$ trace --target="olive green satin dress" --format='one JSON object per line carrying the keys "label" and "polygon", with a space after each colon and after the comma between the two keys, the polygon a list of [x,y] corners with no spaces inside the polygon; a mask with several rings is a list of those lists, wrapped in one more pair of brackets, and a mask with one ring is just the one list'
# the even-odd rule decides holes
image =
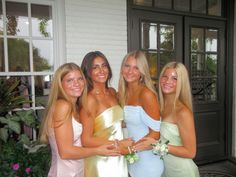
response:
{"label": "olive green satin dress", "polygon": [[[110,157],[102,156],[94,156],[85,159],[85,177],[128,177],[127,166],[126,162],[123,156]],[[121,125],[123,118],[123,109],[118,105],[117,105],[107,109],[98,116],[95,118],[94,129],[94,137],[98,137],[106,139],[113,140],[117,139],[119,140],[123,139],[122,125]]]}
{"label": "olive green satin dress", "polygon": [[[169,154],[165,156],[164,157],[164,171],[162,175],[162,177],[200,177],[199,173],[198,168],[192,159],[186,158],[182,158]],[[175,124],[163,121],[161,124],[161,132],[160,130],[161,136],[161,140],[164,142],[168,140],[170,145],[181,146],[182,146],[182,141],[179,132],[178,126]]]}

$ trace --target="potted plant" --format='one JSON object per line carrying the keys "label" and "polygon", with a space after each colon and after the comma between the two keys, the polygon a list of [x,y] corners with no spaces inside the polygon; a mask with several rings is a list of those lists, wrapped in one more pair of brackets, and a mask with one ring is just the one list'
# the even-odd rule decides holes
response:
{"label": "potted plant", "polygon": [[13,83],[8,80],[0,80],[0,152],[0,176],[7,176],[22,177],[26,176],[35,177],[41,177],[46,176],[50,165],[50,150],[48,146],[40,143],[36,140],[30,140],[28,136],[22,131],[22,126],[27,126],[32,128],[37,129],[40,123],[37,118],[34,111],[29,109],[27,110],[21,110],[15,111],[16,108],[20,108],[24,103],[30,103],[24,96],[20,96],[17,89],[19,82],[15,80]]}

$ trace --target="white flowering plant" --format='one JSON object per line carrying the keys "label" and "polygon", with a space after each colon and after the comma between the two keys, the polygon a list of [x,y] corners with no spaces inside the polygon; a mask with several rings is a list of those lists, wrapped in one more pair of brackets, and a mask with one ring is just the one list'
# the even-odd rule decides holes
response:
{"label": "white flowering plant", "polygon": [[139,160],[139,157],[137,153],[134,152],[130,154],[127,154],[124,156],[126,160],[128,163],[128,164],[132,164]]}
{"label": "white flowering plant", "polygon": [[155,144],[151,144],[151,145],[153,148],[152,152],[156,155],[158,155],[161,157],[159,158],[163,160],[163,157],[168,154],[168,146],[169,140],[168,140],[164,142],[160,140],[158,140]]}

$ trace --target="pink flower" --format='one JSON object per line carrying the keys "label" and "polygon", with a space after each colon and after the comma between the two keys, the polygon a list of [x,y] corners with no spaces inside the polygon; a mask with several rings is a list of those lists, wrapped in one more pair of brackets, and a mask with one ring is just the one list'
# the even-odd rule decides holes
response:
{"label": "pink flower", "polygon": [[28,175],[31,171],[31,168],[29,167],[25,169],[25,171]]}
{"label": "pink flower", "polygon": [[18,176],[14,175],[16,176],[13,177],[20,177]]}
{"label": "pink flower", "polygon": [[15,165],[14,163],[12,167],[14,171],[17,171],[19,168],[20,166],[17,162]]}

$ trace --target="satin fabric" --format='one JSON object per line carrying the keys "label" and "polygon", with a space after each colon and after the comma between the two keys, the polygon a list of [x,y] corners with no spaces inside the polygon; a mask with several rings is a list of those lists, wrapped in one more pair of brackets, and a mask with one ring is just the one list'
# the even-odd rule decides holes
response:
{"label": "satin fabric", "polygon": [[[149,133],[149,129],[152,129],[156,131],[160,131],[160,121],[155,120],[150,117],[144,110],[141,106],[137,106],[127,105],[124,108],[124,113],[125,121],[128,133],[128,137],[132,137],[135,142],[139,140]],[[161,177],[164,167],[163,162],[160,158],[159,156],[153,154],[151,150],[148,150],[144,151],[138,152],[139,160],[132,164],[128,165],[128,167],[129,173],[131,177]]]}
{"label": "satin fabric", "polygon": [[[201,176],[199,174],[198,168],[192,159],[186,158],[182,158],[169,154],[165,156],[164,157],[164,163],[165,169],[163,174],[162,177],[197,177]],[[168,140],[170,145],[181,146],[182,146],[182,141],[179,132],[178,126],[175,124],[167,122],[162,122],[161,125],[161,139],[164,143],[165,142]]]}
{"label": "satin fabric", "polygon": [[[126,162],[123,156],[110,157],[102,156],[94,156],[85,159],[85,177],[128,177],[127,166]],[[94,127],[94,137],[98,137],[106,139],[113,140],[117,139],[119,140],[123,139],[123,135],[122,128],[121,124],[123,119],[123,112],[122,108],[118,105],[117,105],[107,109],[95,118]]]}
{"label": "satin fabric", "polygon": [[[54,133],[54,129],[52,129],[50,130],[49,141],[51,149],[52,157],[51,166],[48,175],[48,177],[84,177],[84,161],[83,159],[77,160],[65,160],[61,159],[59,154],[58,152],[58,148],[56,142]],[[81,139],[80,139],[82,131],[82,125],[73,118],[72,119],[72,124],[74,137],[73,140],[74,140],[73,145],[81,147]]]}

